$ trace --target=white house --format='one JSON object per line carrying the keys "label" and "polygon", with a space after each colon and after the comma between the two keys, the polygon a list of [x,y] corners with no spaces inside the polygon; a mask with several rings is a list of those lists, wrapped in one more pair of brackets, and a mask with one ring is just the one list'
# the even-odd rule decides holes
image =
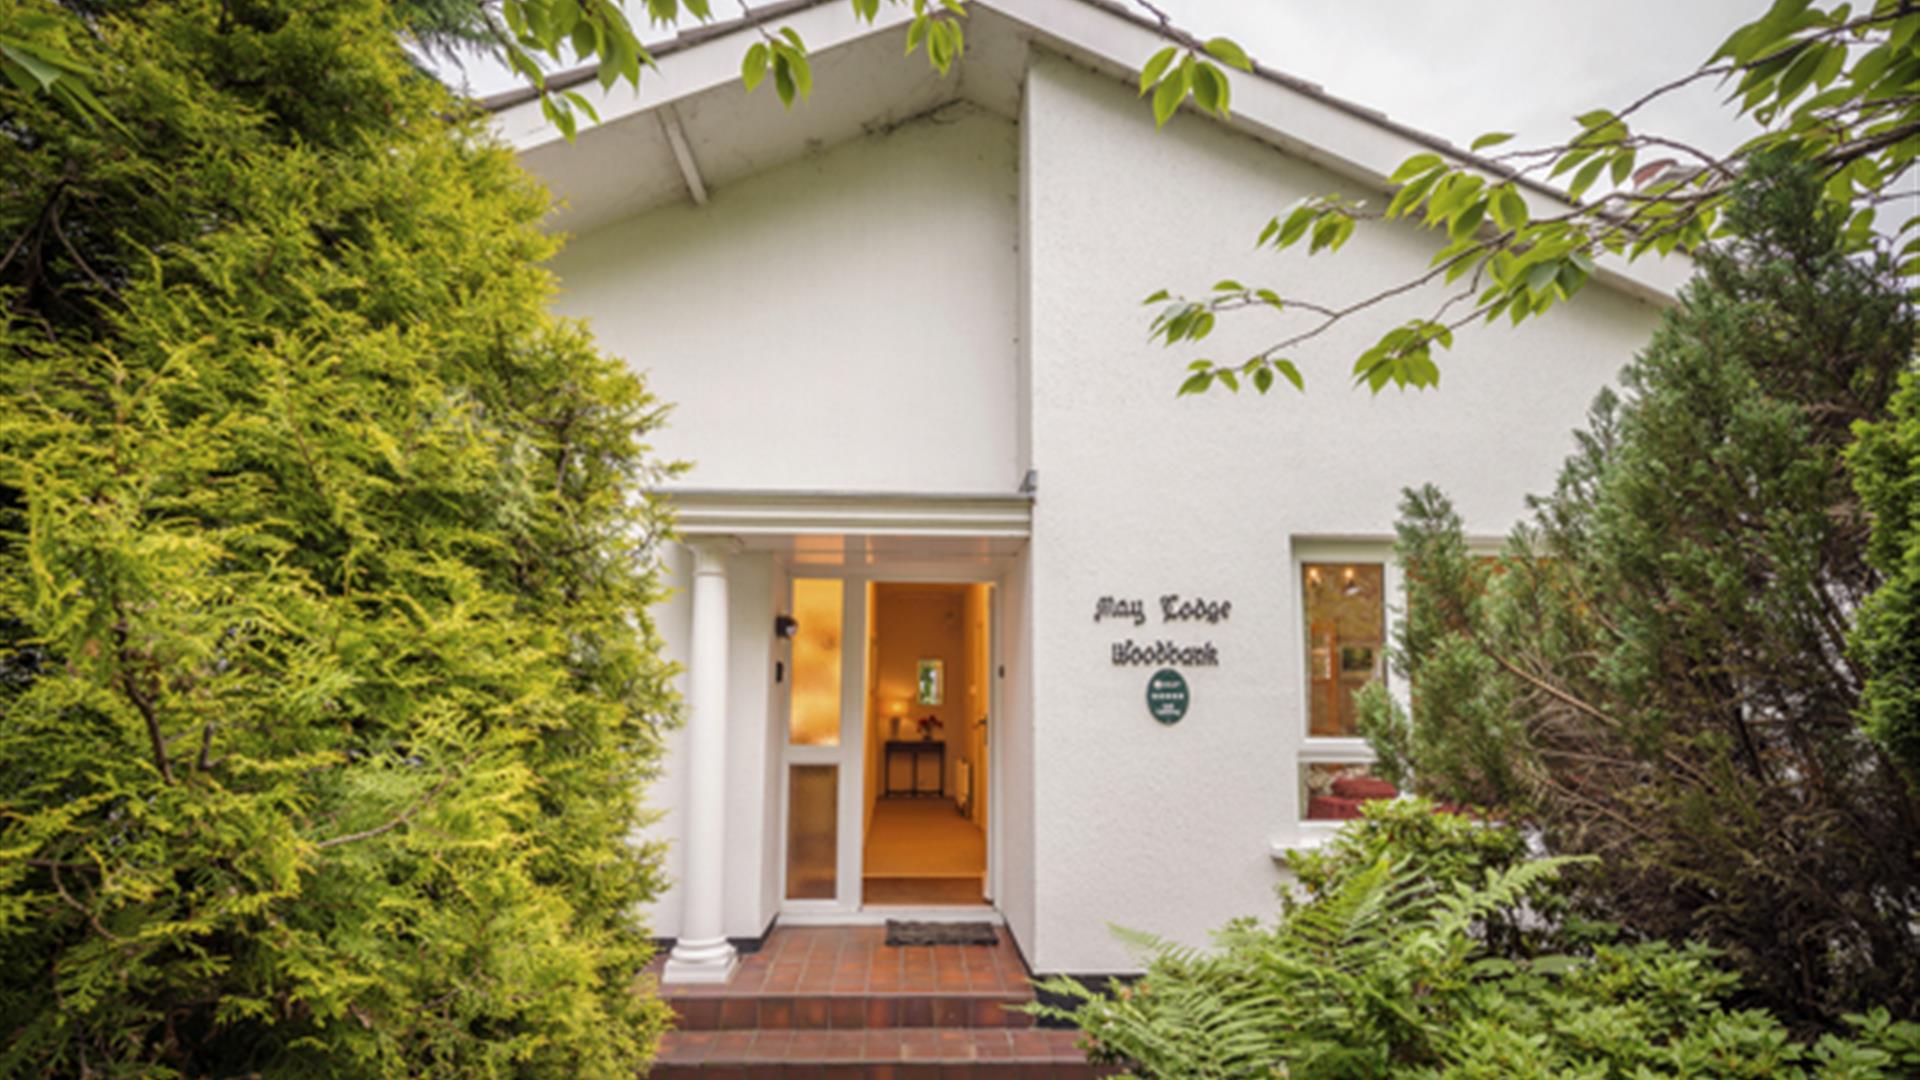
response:
{"label": "white house", "polygon": [[[1401,488],[1431,480],[1451,493],[1475,534],[1498,538],[1553,479],[1591,397],[1647,338],[1679,267],[1614,265],[1552,318],[1467,331],[1444,361],[1439,390],[1375,395],[1347,386],[1350,360],[1386,326],[1430,309],[1435,294],[1414,294],[1303,347],[1306,393],[1175,397],[1186,354],[1149,343],[1143,297],[1161,286],[1200,288],[1227,275],[1329,300],[1361,298],[1424,269],[1437,240],[1409,225],[1365,225],[1337,257],[1253,250],[1262,223],[1301,197],[1338,190],[1383,205],[1392,168],[1420,150],[1465,153],[1280,73],[1234,73],[1231,121],[1185,111],[1159,132],[1132,83],[1163,40],[1155,23],[1110,0],[971,0],[964,60],[945,78],[904,47],[908,12],[890,6],[869,26],[842,0],[790,0],[665,45],[638,92],[582,82],[603,120],[566,143],[523,95],[492,101],[499,130],[563,201],[560,310],[589,320],[604,347],[631,360],[675,409],[657,449],[694,466],[671,490],[683,542],[671,559],[678,592],[659,614],[690,708],[653,792],[674,885],[649,916],[675,943],[667,980],[725,980],[739,944],[779,925],[869,921],[899,911],[1003,920],[1033,971],[1093,974],[1135,969],[1110,923],[1194,941],[1234,917],[1273,911],[1280,850],[1314,842],[1362,795],[1366,746],[1352,735],[1351,692],[1376,677],[1402,587],[1389,551]],[[798,30],[813,54],[815,89],[791,110],[740,85],[740,57],[766,27]],[[1275,339],[1280,323],[1251,315],[1222,322],[1207,352],[1232,359]]]}

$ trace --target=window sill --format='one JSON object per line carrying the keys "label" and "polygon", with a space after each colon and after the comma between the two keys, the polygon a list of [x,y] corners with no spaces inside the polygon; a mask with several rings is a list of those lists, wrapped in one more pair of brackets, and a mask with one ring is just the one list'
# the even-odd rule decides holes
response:
{"label": "window sill", "polygon": [[1299,822],[1292,836],[1270,840],[1270,857],[1281,863],[1288,854],[1311,851],[1320,848],[1336,836],[1343,822],[1333,821],[1308,821]]}
{"label": "window sill", "polygon": [[1376,756],[1371,747],[1362,736],[1337,736],[1309,735],[1299,744],[1298,755],[1302,761],[1353,762],[1360,763],[1372,761]]}

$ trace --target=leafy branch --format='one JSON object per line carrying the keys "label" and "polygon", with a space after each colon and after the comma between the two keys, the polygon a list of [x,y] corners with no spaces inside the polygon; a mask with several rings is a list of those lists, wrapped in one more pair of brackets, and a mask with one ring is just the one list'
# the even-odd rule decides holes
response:
{"label": "leafy branch", "polygon": [[[1311,323],[1236,363],[1194,359],[1178,392],[1201,393],[1218,383],[1237,393],[1243,380],[1265,394],[1279,377],[1303,388],[1298,360],[1285,354],[1354,316],[1433,283],[1452,287],[1429,314],[1386,330],[1352,365],[1353,379],[1371,389],[1438,384],[1434,350],[1449,348],[1461,327],[1504,317],[1515,324],[1540,315],[1582,290],[1602,258],[1689,253],[1718,236],[1732,183],[1760,156],[1780,156],[1814,165],[1828,202],[1846,211],[1845,239],[1853,251],[1873,245],[1877,208],[1914,194],[1897,190],[1920,151],[1920,10],[1914,0],[1881,0],[1863,15],[1844,4],[1824,11],[1803,0],[1778,0],[1763,17],[1737,29],[1701,68],[1653,88],[1620,110],[1596,109],[1576,117],[1578,132],[1558,145],[1480,155],[1512,138],[1500,131],[1478,137],[1465,155],[1420,153],[1406,159],[1389,178],[1395,193],[1381,212],[1340,196],[1310,197],[1267,223],[1255,245],[1284,250],[1305,242],[1307,255],[1340,250],[1362,221],[1411,221],[1445,236],[1425,272],[1352,302],[1337,303],[1224,280],[1197,297],[1159,289],[1143,302],[1158,308],[1148,335],[1166,347],[1201,342],[1223,314],[1253,308],[1313,316]],[[1632,129],[1629,119],[1653,102],[1710,79],[1729,87],[1728,102],[1765,129],[1722,158],[1667,136]],[[1900,273],[1920,276],[1920,234],[1899,248]],[[1897,244],[1920,224],[1911,213],[1893,234]],[[1164,66],[1162,51],[1143,68],[1142,86]],[[1549,198],[1564,210],[1542,215]]]}
{"label": "leafy branch", "polygon": [[[654,56],[636,36],[617,0],[502,0],[498,22],[489,15],[484,42],[538,93],[544,116],[570,140],[577,134],[576,110],[597,121],[592,105],[579,92],[551,87],[541,60],[596,62],[595,75],[603,90],[623,80],[638,88],[643,68],[656,68]],[[796,29],[753,23],[760,39],[742,56],[741,79],[749,93],[770,78],[778,97],[787,108],[810,96],[813,80],[807,47]],[[932,67],[944,77],[964,53],[963,0],[885,0],[889,4],[908,5],[913,13],[907,32],[907,54],[924,49]],[[646,14],[655,26],[672,26],[687,18],[703,24],[713,19],[709,0],[645,0]],[[870,24],[878,18],[883,0],[849,0],[856,17]],[[755,12],[741,0],[742,15],[752,24]]]}
{"label": "leafy branch", "polygon": [[[590,103],[578,92],[550,88],[540,60],[598,59],[597,77],[604,90],[623,79],[637,87],[643,67],[655,67],[653,56],[637,39],[613,0],[503,0],[500,22],[488,21],[487,44],[539,93],[544,115],[570,140],[577,134],[576,109],[597,120]],[[1140,84],[1143,95],[1152,88],[1156,124],[1163,125],[1184,101],[1191,99],[1204,111],[1227,116],[1231,90],[1221,64],[1251,72],[1253,64],[1241,46],[1222,36],[1204,41],[1174,26],[1167,14],[1150,0],[1133,1],[1154,20],[1161,36],[1173,42],[1150,59]],[[784,107],[809,97],[813,82],[807,47],[796,30],[755,23],[760,38],[742,55],[741,81],[750,93],[770,78]],[[885,5],[909,7],[905,54],[924,50],[931,67],[945,77],[965,53],[966,0],[884,0]],[[713,17],[707,0],[646,0],[647,15],[655,25],[674,25],[684,16],[705,23]],[[854,14],[869,25],[879,19],[883,0],[850,0]],[[755,14],[744,0],[739,0],[742,14],[751,23]]]}
{"label": "leafy branch", "polygon": [[95,96],[88,84],[89,69],[73,56],[66,39],[66,27],[62,21],[45,12],[17,11],[0,24],[0,75],[21,90],[46,92],[91,128],[102,121],[117,128],[122,127]]}

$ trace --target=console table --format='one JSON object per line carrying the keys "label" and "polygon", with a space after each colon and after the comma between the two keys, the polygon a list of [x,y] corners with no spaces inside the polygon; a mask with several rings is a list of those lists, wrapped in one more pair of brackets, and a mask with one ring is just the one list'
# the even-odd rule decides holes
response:
{"label": "console table", "polygon": [[[890,740],[885,743],[883,763],[883,796],[904,795],[915,797],[945,797],[945,740]],[[891,763],[897,755],[905,756],[909,762],[911,787],[905,790],[896,789],[892,784]],[[929,756],[935,759],[937,766],[937,788],[924,789],[920,784],[919,760]]]}

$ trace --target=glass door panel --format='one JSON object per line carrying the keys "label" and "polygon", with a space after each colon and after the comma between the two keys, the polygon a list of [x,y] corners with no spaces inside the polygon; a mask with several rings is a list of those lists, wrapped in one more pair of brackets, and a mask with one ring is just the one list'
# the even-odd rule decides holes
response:
{"label": "glass door panel", "polygon": [[793,765],[789,767],[786,894],[787,899],[833,900],[837,895],[838,771],[837,765]]}
{"label": "glass door panel", "polygon": [[788,609],[796,625],[788,644],[790,678],[785,689],[781,767],[783,771],[785,824],[780,832],[785,879],[783,899],[807,910],[835,909],[846,903],[849,882],[857,894],[860,853],[863,731],[865,715],[865,591],[858,580],[793,577]]}
{"label": "glass door panel", "polygon": [[788,721],[788,743],[797,746],[838,746],[840,739],[842,695],[842,662],[844,583],[837,579],[796,579],[793,583],[793,614],[799,626],[792,640],[792,669]]}

